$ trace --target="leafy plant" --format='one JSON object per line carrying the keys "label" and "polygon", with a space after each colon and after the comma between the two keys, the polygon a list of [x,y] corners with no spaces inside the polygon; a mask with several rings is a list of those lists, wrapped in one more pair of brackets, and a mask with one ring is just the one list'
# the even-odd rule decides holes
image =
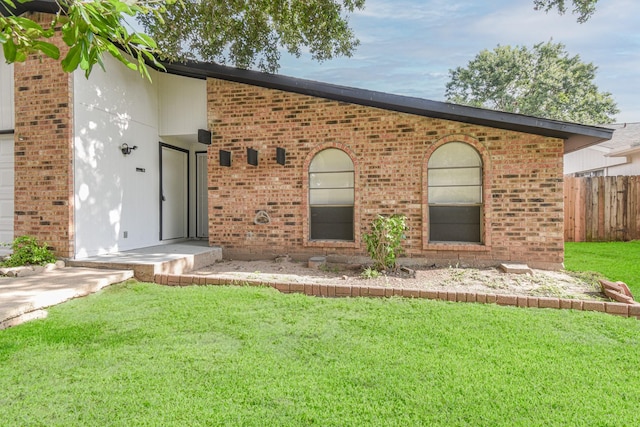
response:
{"label": "leafy plant", "polygon": [[360,276],[365,279],[375,279],[379,277],[380,276],[380,272],[370,267],[367,267],[367,268],[363,270]]}
{"label": "leafy plant", "polygon": [[[163,24],[162,15],[168,6],[177,0],[142,0],[138,1],[108,0],[83,1],[77,0],[58,0],[52,3],[60,8],[48,23],[40,23],[28,16],[15,16],[16,3],[27,3],[26,1],[0,0],[0,6],[7,10],[6,16],[0,15],[0,40],[6,61],[10,63],[26,61],[29,54],[39,52],[55,60],[59,60],[63,70],[68,73],[80,67],[88,77],[96,63],[104,69],[102,55],[108,53],[129,68],[135,70],[150,80],[147,63],[161,69],[164,67],[156,59],[160,51],[155,41],[146,34],[131,29],[126,20],[143,13],[154,17],[161,26]],[[62,59],[59,47],[49,41],[55,36],[58,27],[63,41],[69,48]]]}
{"label": "leafy plant", "polygon": [[57,259],[45,244],[39,245],[35,237],[29,236],[20,236],[13,241],[12,246],[13,252],[2,264],[7,267],[14,267],[28,265],[45,265],[49,263],[54,263]]}
{"label": "leafy plant", "polygon": [[396,262],[397,257],[402,253],[401,242],[405,237],[404,233],[408,229],[406,225],[406,217],[402,215],[392,215],[387,217],[380,215],[371,223],[371,233],[364,234],[363,238],[367,246],[367,251],[374,262],[374,269],[381,271],[388,269],[394,269],[397,267]]}

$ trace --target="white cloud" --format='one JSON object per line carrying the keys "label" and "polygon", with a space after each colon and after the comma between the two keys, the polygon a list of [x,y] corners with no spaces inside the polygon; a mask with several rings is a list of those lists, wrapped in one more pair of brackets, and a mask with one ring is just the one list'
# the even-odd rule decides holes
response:
{"label": "white cloud", "polygon": [[419,1],[414,1],[406,0],[402,1],[386,0],[367,0],[366,5],[364,10],[355,12],[354,16],[360,16],[368,18],[407,22],[408,21],[417,21],[426,22],[438,20],[445,16],[452,14],[457,14],[468,9],[464,2],[453,2],[445,0]]}

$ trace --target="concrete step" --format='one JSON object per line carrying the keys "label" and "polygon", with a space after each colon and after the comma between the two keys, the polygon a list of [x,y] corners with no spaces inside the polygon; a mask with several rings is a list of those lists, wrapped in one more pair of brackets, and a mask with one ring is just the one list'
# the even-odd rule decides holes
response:
{"label": "concrete step", "polygon": [[68,260],[66,265],[78,267],[133,270],[136,278],[141,281],[152,282],[156,274],[168,274],[175,275],[187,273],[204,267],[222,259],[222,249],[218,247],[203,246],[202,242],[184,242],[179,243],[156,246],[96,256],[78,260]]}

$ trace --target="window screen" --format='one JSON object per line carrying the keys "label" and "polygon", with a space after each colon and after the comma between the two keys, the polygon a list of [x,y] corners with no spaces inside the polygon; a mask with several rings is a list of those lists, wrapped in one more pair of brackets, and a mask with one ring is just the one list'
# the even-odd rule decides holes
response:
{"label": "window screen", "polygon": [[428,163],[429,240],[433,242],[470,242],[477,243],[481,242],[482,195],[482,160],[477,151],[470,145],[459,142],[452,142],[439,147],[431,156]]}
{"label": "window screen", "polygon": [[310,238],[314,240],[323,239],[353,241],[354,237],[353,215],[354,207],[354,169],[352,159],[342,150],[330,148],[319,152],[312,160],[309,169]]}

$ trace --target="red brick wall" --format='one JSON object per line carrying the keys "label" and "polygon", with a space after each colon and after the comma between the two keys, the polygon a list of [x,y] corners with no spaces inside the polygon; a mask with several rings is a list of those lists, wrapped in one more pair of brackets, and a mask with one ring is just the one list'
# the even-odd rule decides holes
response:
{"label": "red brick wall", "polygon": [[[63,72],[59,63],[42,55],[31,55],[26,62],[14,64],[15,102],[15,205],[14,236],[29,234],[53,248],[57,256],[70,257],[74,256],[73,243],[73,118],[72,75]],[[34,19],[51,20],[45,15],[36,15]],[[62,48],[63,44],[59,38],[53,41]]]}
{"label": "red brick wall", "polygon": [[[533,267],[558,268],[563,261],[563,190],[562,170],[563,140],[400,113],[213,79],[208,80],[208,121],[213,133],[213,144],[209,149],[209,237],[211,244],[222,245],[227,257],[264,258],[285,254],[298,258],[324,254],[367,255],[361,237],[377,214],[405,214],[410,228],[404,245],[406,256],[430,263],[472,265],[494,265],[500,262],[526,262]],[[434,245],[428,243],[428,216],[426,186],[426,167],[429,156],[438,146],[451,141],[462,141],[473,145],[484,158],[484,245]],[[340,147],[352,156],[356,172],[355,243],[309,242],[307,230],[308,166],[314,154],[326,147]],[[232,167],[219,167],[218,149],[232,151]],[[259,150],[259,167],[247,165],[246,147]],[[271,216],[271,224],[254,225],[254,217],[262,209]],[[276,146],[287,150],[286,166],[276,164]]]}

